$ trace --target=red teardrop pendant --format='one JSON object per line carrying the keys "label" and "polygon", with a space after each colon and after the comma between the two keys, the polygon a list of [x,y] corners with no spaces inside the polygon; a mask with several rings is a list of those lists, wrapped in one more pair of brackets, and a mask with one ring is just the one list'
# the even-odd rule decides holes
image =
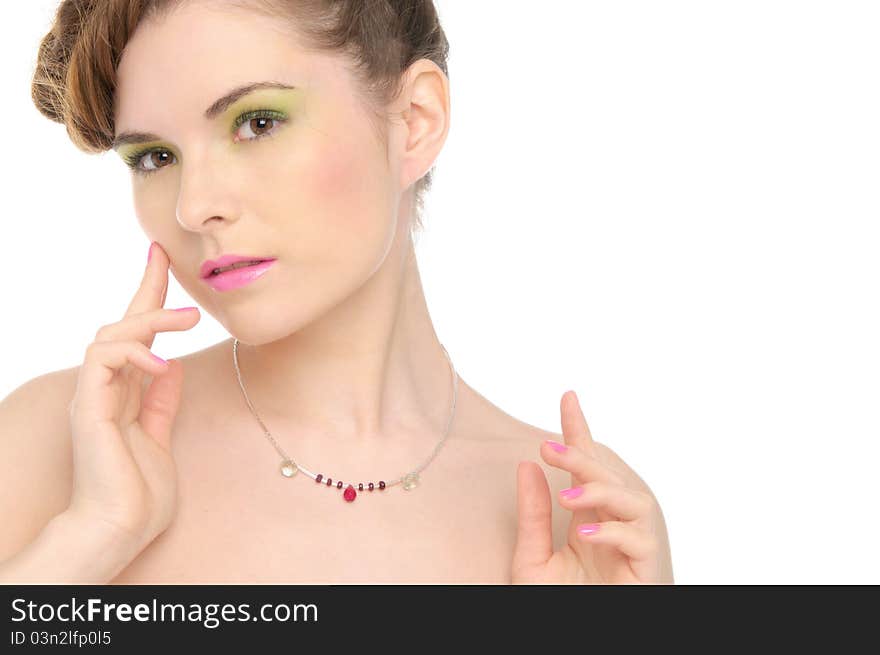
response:
{"label": "red teardrop pendant", "polygon": [[345,490],[343,495],[345,500],[349,502],[354,501],[357,495],[356,491],[350,483]]}

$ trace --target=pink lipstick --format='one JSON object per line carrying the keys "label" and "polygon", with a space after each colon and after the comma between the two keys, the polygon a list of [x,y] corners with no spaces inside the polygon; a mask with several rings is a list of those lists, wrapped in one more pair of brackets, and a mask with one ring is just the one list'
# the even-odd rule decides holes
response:
{"label": "pink lipstick", "polygon": [[200,270],[203,280],[217,291],[226,291],[241,287],[254,281],[266,273],[276,260],[272,259],[251,256],[225,255],[215,260],[207,260],[202,265]]}

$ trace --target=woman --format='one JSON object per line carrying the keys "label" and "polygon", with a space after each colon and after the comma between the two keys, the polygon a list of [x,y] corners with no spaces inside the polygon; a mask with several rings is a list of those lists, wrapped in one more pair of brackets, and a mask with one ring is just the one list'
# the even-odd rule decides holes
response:
{"label": "woman", "polygon": [[[151,243],[145,275],[121,321],[99,328],[81,366],[47,377],[38,395],[69,401],[69,429],[52,445],[70,452],[51,492],[65,500],[58,515],[20,517],[45,526],[31,542],[3,543],[0,579],[7,582],[216,583],[672,583],[672,567],[663,514],[648,486],[609,448],[593,440],[573,391],[561,396],[562,435],[545,432],[503,413],[462,380],[432,327],[413,249],[422,199],[450,124],[446,39],[431,1],[177,2],[118,0],[96,3],[64,1],[41,48],[33,86],[35,103],[45,115],[66,125],[73,141],[86,152],[114,149],[131,169],[136,216]],[[200,319],[199,308],[164,309],[169,270],[197,303],[225,326],[233,338],[167,363],[149,351],[156,333],[191,329]],[[0,425],[8,430],[37,390],[27,384],[5,399]]]}

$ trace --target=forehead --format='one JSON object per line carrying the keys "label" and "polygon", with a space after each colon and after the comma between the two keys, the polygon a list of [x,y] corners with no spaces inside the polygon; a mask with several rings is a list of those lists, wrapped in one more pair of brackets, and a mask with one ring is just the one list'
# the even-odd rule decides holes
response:
{"label": "forehead", "polygon": [[185,2],[162,16],[144,19],[124,48],[117,70],[117,82],[114,99],[114,115],[117,131],[167,126],[172,117],[178,127],[181,121],[204,121],[203,111],[228,89],[266,79],[280,80],[306,90],[341,93],[347,89],[347,76],[341,75],[340,58],[307,50],[301,46],[287,19],[223,3]]}

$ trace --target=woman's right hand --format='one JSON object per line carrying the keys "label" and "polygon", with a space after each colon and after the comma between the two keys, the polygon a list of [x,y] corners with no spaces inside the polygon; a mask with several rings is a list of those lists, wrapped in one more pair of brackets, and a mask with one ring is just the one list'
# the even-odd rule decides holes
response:
{"label": "woman's right hand", "polygon": [[[157,332],[189,330],[200,321],[199,309],[171,310],[163,308],[167,291],[169,259],[159,244],[154,242],[142,281],[122,320],[101,327],[86,352],[70,409],[74,471],[72,497],[66,513],[74,517],[84,529],[109,531],[112,543],[134,556],[168,527],[176,509],[177,476],[170,445],[171,432],[179,406],[183,379],[182,363],[174,359],[165,364],[152,354],[150,348]],[[154,376],[149,387],[143,391],[144,374]]]}

